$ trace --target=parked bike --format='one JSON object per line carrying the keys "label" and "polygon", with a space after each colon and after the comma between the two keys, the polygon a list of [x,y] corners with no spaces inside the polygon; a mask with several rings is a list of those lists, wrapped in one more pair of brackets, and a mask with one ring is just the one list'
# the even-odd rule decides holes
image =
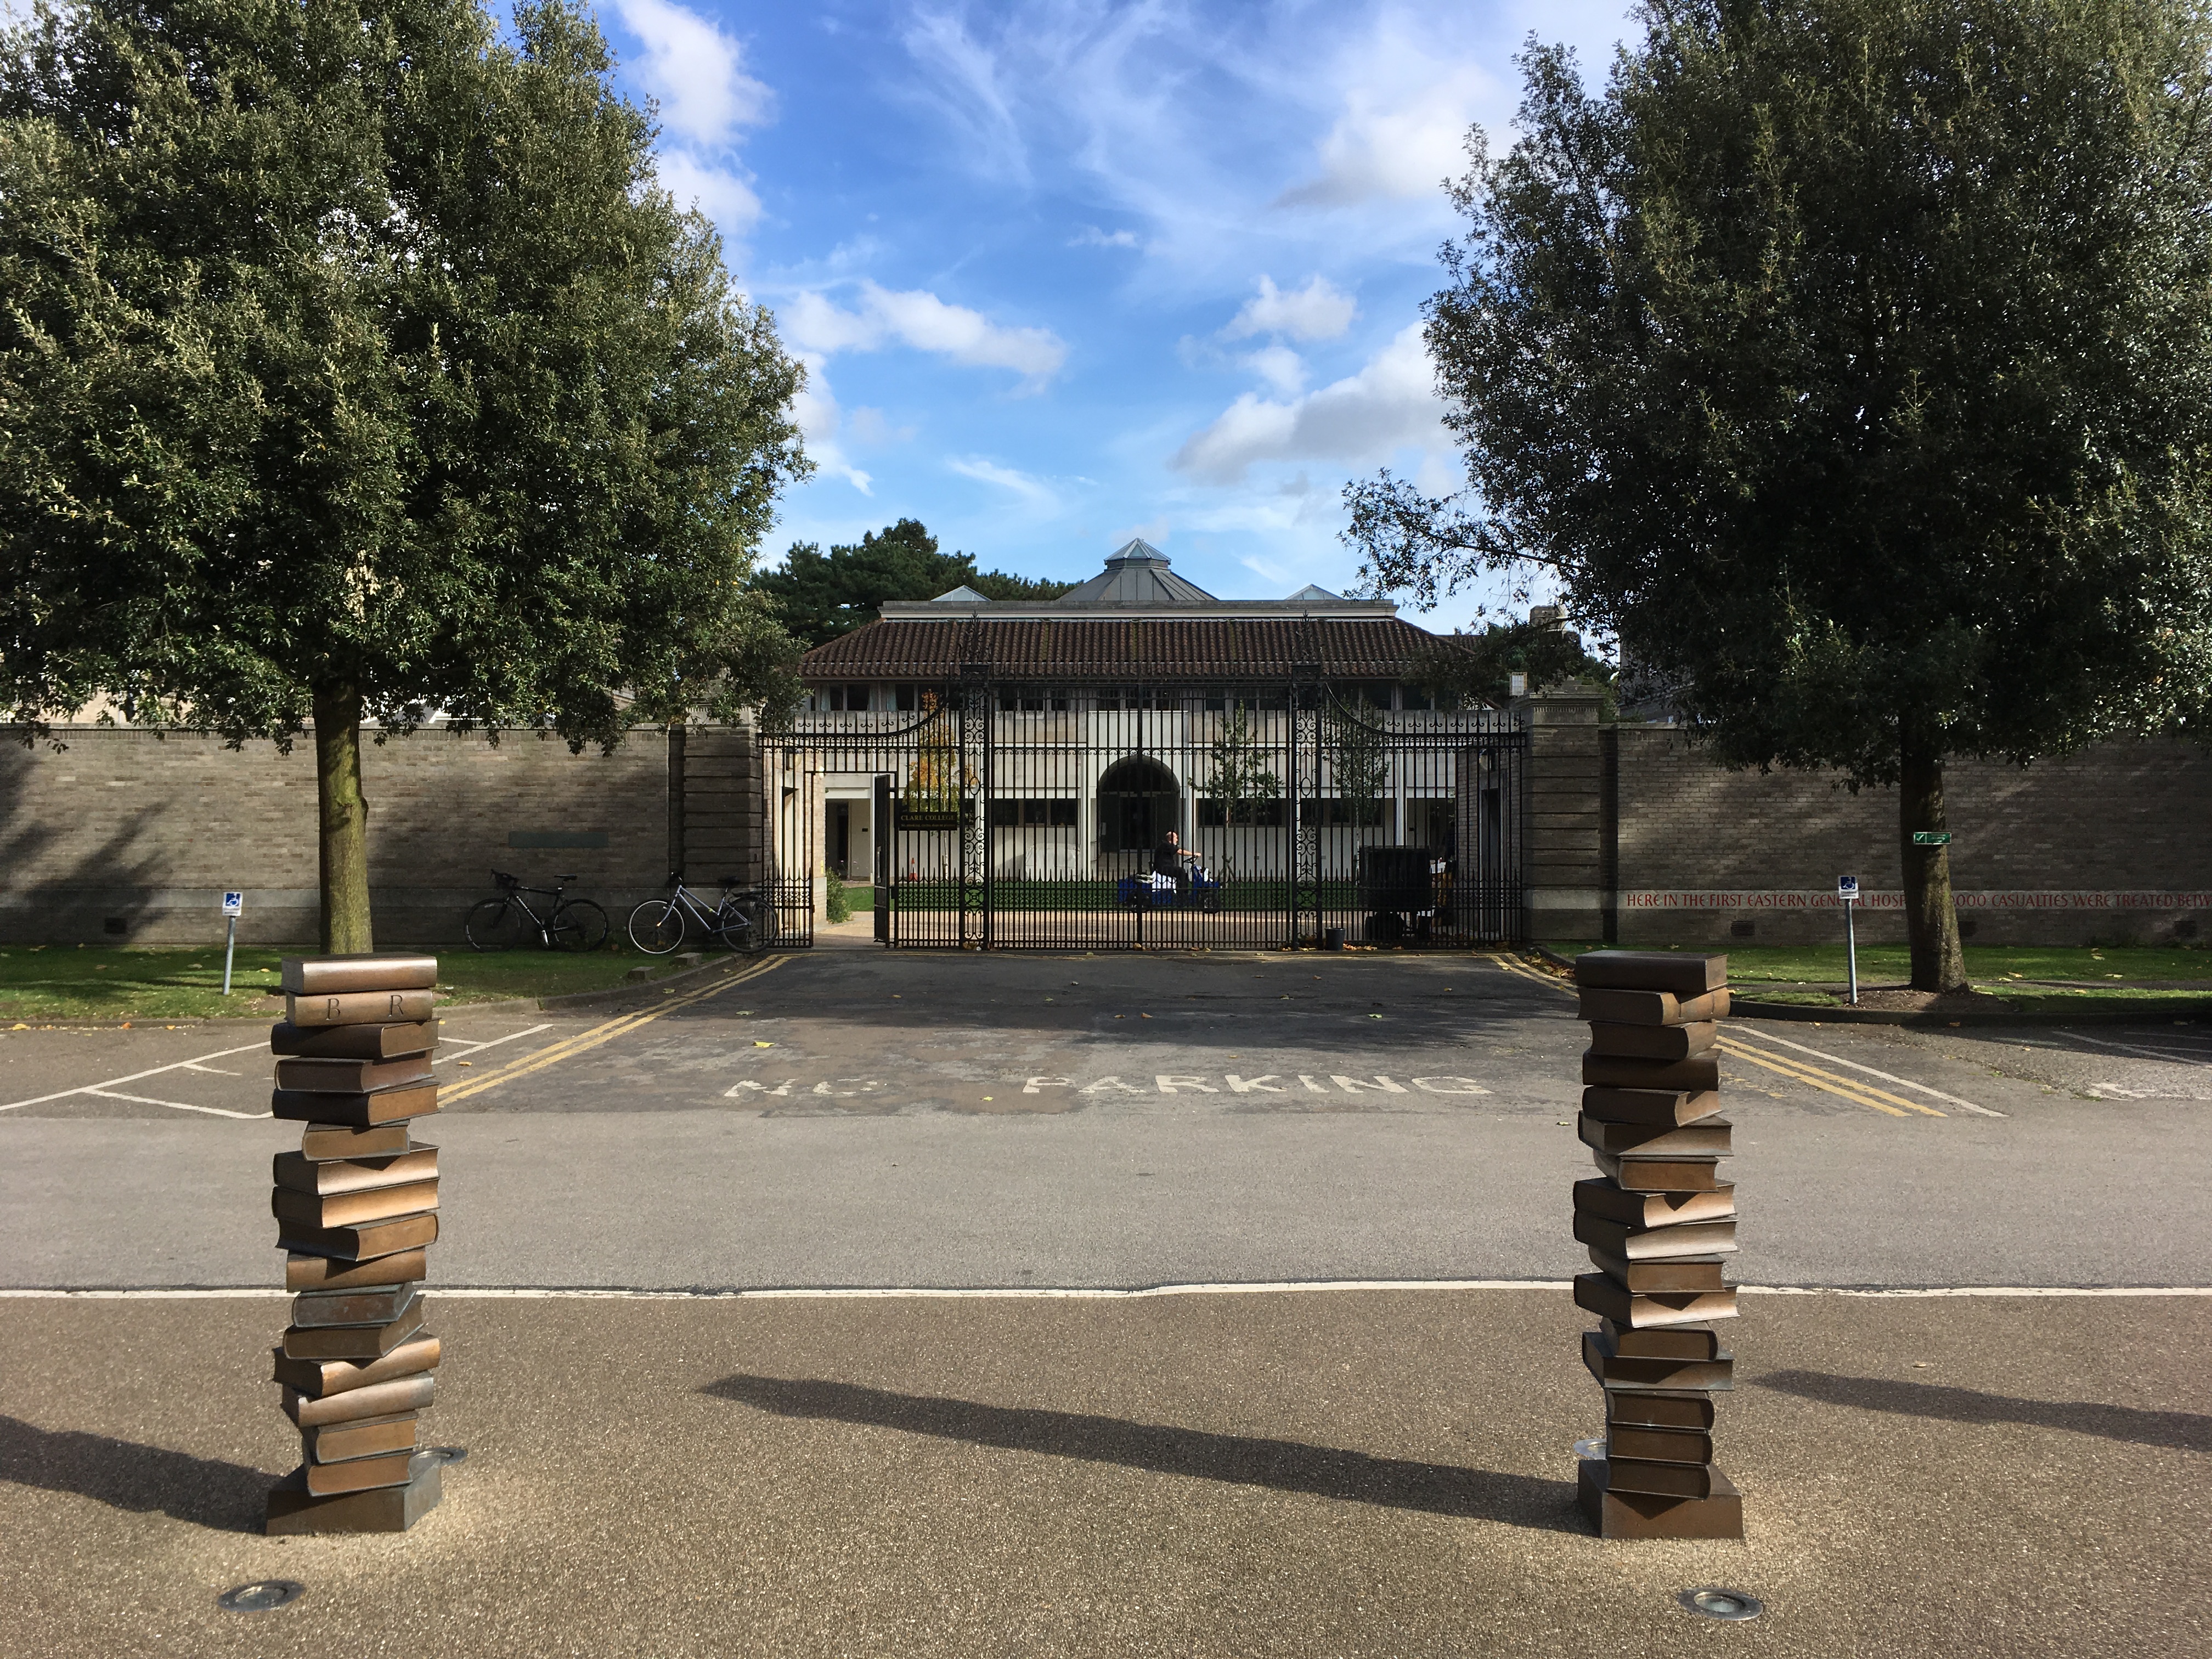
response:
{"label": "parked bike", "polygon": [[744,887],[737,878],[724,878],[720,899],[712,908],[684,884],[680,872],[671,872],[671,897],[641,902],[629,915],[627,933],[636,948],[646,954],[662,955],[677,950],[693,927],[731,951],[757,951],[774,941],[777,932],[775,907],[756,889]]}
{"label": "parked bike", "polygon": [[[570,899],[564,896],[565,884],[580,878],[574,873],[556,876],[557,886],[549,889],[524,886],[518,877],[495,870],[491,873],[503,896],[481,902],[470,911],[464,927],[468,942],[478,951],[515,949],[532,938],[542,946],[574,951],[592,951],[606,942],[611,921],[602,908],[588,899]],[[535,896],[554,901],[541,912],[526,896]]]}

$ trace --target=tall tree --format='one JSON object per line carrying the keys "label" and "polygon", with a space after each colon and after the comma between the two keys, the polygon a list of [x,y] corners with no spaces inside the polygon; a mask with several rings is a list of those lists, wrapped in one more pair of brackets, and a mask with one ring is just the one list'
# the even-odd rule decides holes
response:
{"label": "tall tree", "polygon": [[763,571],[753,579],[753,588],[769,601],[785,626],[810,649],[873,620],[878,607],[888,600],[927,600],[964,585],[994,600],[1045,599],[1059,597],[1075,584],[977,570],[972,555],[940,552],[937,538],[917,520],[904,518],[878,532],[866,532],[859,544],[833,545],[825,555],[817,543],[794,544],[781,568]]}
{"label": "tall tree", "polygon": [[1960,754],[2028,762],[2118,732],[2202,723],[2212,649],[2212,13],[2198,0],[1653,0],[1601,94],[1587,92],[1565,51],[1529,46],[1518,143],[1494,160],[1473,135],[1474,165],[1453,193],[1470,227],[1444,253],[1451,284],[1429,302],[1427,337],[1468,465],[1469,495],[1433,501],[1386,474],[1347,492],[1371,573],[1428,598],[1479,571],[1535,564],[1554,572],[1576,616],[1613,634],[1729,763],[1836,769],[1849,787],[1895,784],[1914,986],[1942,990],[1965,982],[1946,849],[1915,837],[1945,831],[1944,762]]}
{"label": "tall tree", "polygon": [[603,40],[565,0],[517,8],[511,40],[473,0],[45,0],[0,46],[0,684],[28,735],[105,692],[145,720],[286,744],[312,724],[317,756],[325,948],[372,948],[359,735],[364,720],[403,732],[436,712],[483,729],[534,727],[611,748],[630,724],[720,712],[782,684],[789,643],[741,586],[781,486],[805,470],[787,407],[800,380],[764,312],[732,295],[712,228],[655,185],[650,117],[614,94]]}

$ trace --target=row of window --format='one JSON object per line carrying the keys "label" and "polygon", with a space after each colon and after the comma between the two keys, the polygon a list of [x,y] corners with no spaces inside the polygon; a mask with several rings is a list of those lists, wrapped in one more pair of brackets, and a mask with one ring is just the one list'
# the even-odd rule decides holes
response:
{"label": "row of window", "polygon": [[[1069,713],[1082,698],[1101,712],[1182,709],[1189,699],[1180,690],[1133,687],[1106,687],[1079,693],[1067,688],[1024,687],[999,690],[995,705],[1000,713]],[[850,684],[817,688],[806,701],[812,712],[921,712],[943,696],[934,688],[909,684]],[[1384,682],[1339,683],[1332,689],[1341,701],[1378,710],[1427,711],[1440,706],[1428,693],[1417,686]],[[1240,708],[1262,712],[1287,709],[1288,694],[1279,688],[1257,690],[1219,686],[1205,689],[1202,700],[1206,712],[1224,713]]]}
{"label": "row of window", "polygon": [[[990,805],[990,822],[995,827],[1078,828],[1079,801],[1066,799],[994,799]],[[1196,823],[1200,828],[1251,827],[1282,829],[1285,823],[1285,802],[1280,799],[1229,802],[1202,798],[1196,802]],[[1362,802],[1330,799],[1300,802],[1299,823],[1309,827],[1379,829],[1383,825],[1386,803],[1380,799]]]}

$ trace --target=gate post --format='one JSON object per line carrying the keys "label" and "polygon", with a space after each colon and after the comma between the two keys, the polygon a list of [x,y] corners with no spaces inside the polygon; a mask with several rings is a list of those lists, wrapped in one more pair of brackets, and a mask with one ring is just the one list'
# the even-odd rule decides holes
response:
{"label": "gate post", "polygon": [[988,783],[990,732],[988,665],[968,663],[962,669],[956,786],[959,818],[958,836],[960,845],[959,941],[962,947],[988,948]]}
{"label": "gate post", "polygon": [[1320,945],[1322,934],[1321,855],[1322,708],[1322,666],[1316,661],[1294,665],[1291,723],[1291,833],[1292,842],[1291,945],[1299,942],[1304,912],[1310,909],[1315,916],[1315,943]]}
{"label": "gate post", "polygon": [[1593,685],[1574,681],[1515,702],[1513,707],[1526,722],[1529,742],[1522,793],[1522,854],[1526,875],[1526,929],[1529,939],[1600,940],[1611,897],[1605,889],[1603,747],[1600,738],[1603,694]]}
{"label": "gate post", "polygon": [[872,840],[873,849],[873,932],[876,941],[888,945],[891,939],[891,888],[894,871],[895,833],[892,777],[879,773],[874,781]]}

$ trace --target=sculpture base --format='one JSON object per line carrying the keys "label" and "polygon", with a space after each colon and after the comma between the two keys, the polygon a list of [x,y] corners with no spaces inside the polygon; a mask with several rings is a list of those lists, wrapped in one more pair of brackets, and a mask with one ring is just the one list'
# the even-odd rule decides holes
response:
{"label": "sculpture base", "polygon": [[441,1472],[444,1461],[434,1454],[424,1453],[412,1460],[410,1480],[402,1485],[320,1497],[307,1492],[303,1469],[295,1471],[269,1493],[264,1531],[270,1535],[404,1532],[434,1508],[441,1499]]}
{"label": "sculpture base", "polygon": [[1702,1498],[1681,1498],[1614,1492],[1607,1489],[1608,1466],[1605,1459],[1583,1459],[1580,1463],[1577,1484],[1577,1504],[1601,1538],[1738,1540],[1744,1536],[1741,1496],[1726,1476],[1716,1468],[1712,1473],[1713,1495]]}

